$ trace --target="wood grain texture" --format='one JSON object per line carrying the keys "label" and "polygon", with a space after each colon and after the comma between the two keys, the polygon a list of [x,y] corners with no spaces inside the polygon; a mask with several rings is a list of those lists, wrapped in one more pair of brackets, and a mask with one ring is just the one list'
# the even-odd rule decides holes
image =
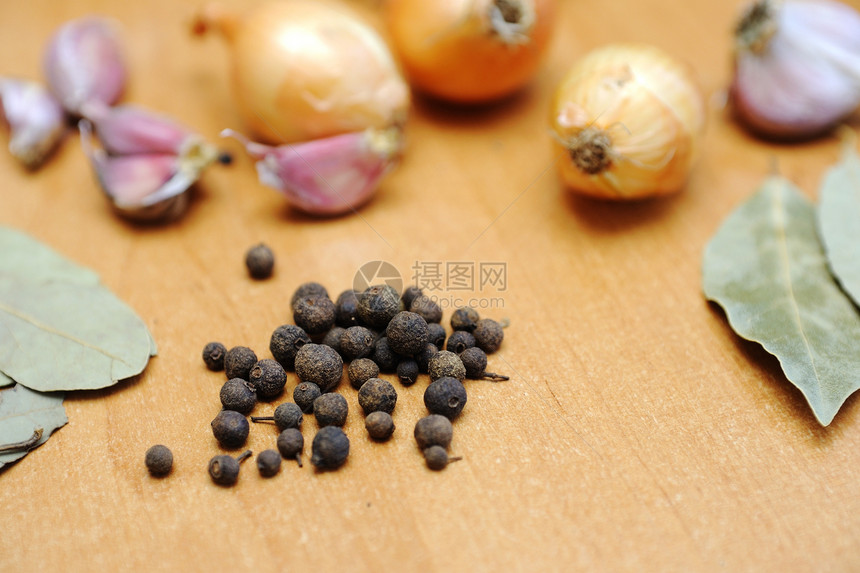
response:
{"label": "wood grain texture", "polygon": [[[0,155],[0,223],[21,229],[99,273],[106,284],[145,319],[160,348],[144,375],[105,391],[71,393],[66,403],[70,424],[0,476],[0,570],[253,570],[570,571],[843,571],[860,569],[860,500],[855,477],[860,458],[860,407],[852,397],[829,428],[821,428],[771,356],[734,336],[719,311],[705,302],[700,287],[701,249],[725,216],[756,188],[773,163],[812,197],[826,167],[838,159],[839,143],[832,137],[803,145],[779,146],[754,140],[734,125],[720,103],[730,73],[729,36],[738,5],[717,0],[562,0],[551,53],[532,87],[509,101],[484,109],[454,109],[417,99],[409,125],[409,147],[403,163],[359,215],[319,221],[291,211],[276,193],[259,185],[247,158],[206,172],[190,212],[180,222],[162,227],[135,227],[114,216],[98,190],[77,141],[72,137],[42,171],[26,174],[7,154]],[[437,474],[426,470],[411,435],[427,379],[400,391],[393,442],[378,445],[367,440],[354,389],[341,385],[352,408],[346,430],[352,441],[351,459],[339,472],[318,474],[287,463],[275,479],[263,480],[249,463],[234,489],[214,487],[205,471],[207,459],[220,452],[207,425],[217,412],[221,375],[206,371],[199,354],[208,340],[247,345],[266,355],[271,330],[290,319],[288,298],[300,282],[317,279],[336,292],[348,287],[362,262],[389,260],[409,278],[414,261],[501,261],[507,264],[508,285],[501,307],[484,314],[512,320],[502,350],[490,358],[490,369],[512,375],[509,383],[468,382],[469,403],[456,425],[452,451],[465,459]],[[615,41],[648,41],[690,61],[712,103],[702,157],[684,193],[659,201],[617,205],[571,198],[556,180],[546,122],[549,96],[569,64],[592,47]],[[123,25],[132,77],[126,100],[171,114],[214,139],[223,127],[241,127],[231,103],[226,49],[216,41],[189,39],[186,26],[198,1],[35,0],[0,4],[0,73],[38,78],[42,44],[63,20],[93,12],[115,15]],[[272,246],[278,258],[277,274],[267,282],[250,282],[242,264],[245,249],[261,240]],[[170,445],[177,461],[172,476],[157,481],[146,474],[142,455],[154,442]],[[258,451],[274,446],[275,429],[254,426],[248,447]],[[365,0],[354,4],[376,21],[381,3]],[[306,418],[304,435],[309,440],[317,424]],[[259,405],[255,413],[269,413],[277,402]]]}

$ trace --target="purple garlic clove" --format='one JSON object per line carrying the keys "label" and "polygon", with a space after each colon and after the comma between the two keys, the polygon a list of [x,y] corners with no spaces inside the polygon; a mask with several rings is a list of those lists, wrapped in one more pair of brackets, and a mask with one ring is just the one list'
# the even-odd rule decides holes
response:
{"label": "purple garlic clove", "polygon": [[231,136],[240,140],[250,156],[257,160],[256,168],[260,182],[284,193],[295,207],[312,214],[335,215],[351,211],[367,201],[375,192],[381,179],[394,165],[399,158],[402,136],[401,130],[395,127],[382,130],[371,129],[324,138],[302,143],[273,147],[254,142],[229,129],[222,131],[222,136]]}
{"label": "purple garlic clove", "polygon": [[62,140],[66,130],[65,115],[60,105],[46,89],[38,83],[26,80],[9,78],[0,78],[0,109],[10,129],[9,149],[12,155],[22,162],[29,169],[36,169],[46,160]]}
{"label": "purple garlic clove", "polygon": [[50,89],[69,113],[78,116],[86,116],[92,106],[112,105],[120,96],[124,88],[127,74],[119,40],[118,28],[113,21],[100,17],[86,17],[68,22],[56,31],[49,44],[44,60],[44,69]]}
{"label": "purple garlic clove", "polygon": [[190,130],[167,117],[141,108],[126,105],[115,107],[92,107],[88,118],[92,123],[99,141],[106,152],[113,155],[123,155],[161,153],[180,155],[200,141],[201,137]]}

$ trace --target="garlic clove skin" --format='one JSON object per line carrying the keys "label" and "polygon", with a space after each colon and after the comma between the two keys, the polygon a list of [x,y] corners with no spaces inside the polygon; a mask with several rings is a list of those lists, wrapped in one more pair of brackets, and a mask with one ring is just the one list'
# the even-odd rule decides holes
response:
{"label": "garlic clove skin", "polygon": [[86,116],[88,106],[109,105],[117,101],[124,90],[127,74],[119,39],[118,26],[111,20],[100,17],[87,17],[67,22],[57,30],[50,41],[44,58],[43,65],[49,88],[68,112],[76,116]]}
{"label": "garlic clove skin", "polygon": [[755,133],[768,137],[794,139],[813,137],[830,129],[860,106],[860,13],[845,4],[828,1],[789,0],[779,3],[760,1],[748,8],[737,26],[735,42],[735,66],[730,98],[735,115]]}
{"label": "garlic clove skin", "polygon": [[106,152],[113,155],[148,154],[180,154],[190,139],[199,138],[191,130],[167,117],[135,106],[126,105],[117,107],[91,106],[88,118],[92,123],[100,143]]}
{"label": "garlic clove skin", "polygon": [[402,133],[398,127],[384,130],[368,130],[329,137],[303,143],[273,147],[249,141],[232,130],[224,130],[221,135],[235,137],[243,143],[249,155],[258,161],[256,165],[259,180],[264,184],[282,192],[294,206],[310,214],[321,215],[337,215],[352,211],[370,199],[377,189],[381,179],[398,161],[402,144]]}
{"label": "garlic clove skin", "polygon": [[23,163],[26,168],[34,170],[41,166],[62,141],[66,131],[66,119],[63,109],[50,92],[38,83],[22,79],[0,78],[0,109],[10,129],[9,152]]}

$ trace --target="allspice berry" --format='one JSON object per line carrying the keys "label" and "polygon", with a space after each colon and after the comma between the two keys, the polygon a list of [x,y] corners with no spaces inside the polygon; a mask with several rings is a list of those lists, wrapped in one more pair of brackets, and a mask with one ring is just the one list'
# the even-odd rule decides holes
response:
{"label": "allspice berry", "polygon": [[240,378],[244,380],[248,380],[250,371],[258,359],[254,351],[247,347],[243,346],[237,346],[232,348],[226,353],[224,362],[227,379]]}
{"label": "allspice berry", "polygon": [[281,455],[276,451],[272,449],[268,449],[258,454],[256,462],[259,472],[262,477],[272,477],[280,471],[281,463]]}
{"label": "allspice berry", "polygon": [[486,379],[496,381],[504,381],[509,379],[509,377],[491,372],[486,372],[487,362],[487,356],[485,352],[477,347],[472,347],[464,350],[459,356],[466,370],[466,377],[472,379]]}
{"label": "allspice berry", "polygon": [[345,328],[358,325],[358,317],[357,310],[359,293],[352,288],[341,293],[335,302],[335,321],[338,326]]}
{"label": "allspice berry", "polygon": [[465,379],[466,375],[465,367],[458,355],[450,351],[440,351],[428,361],[428,370],[431,380],[436,380],[443,377],[452,377],[461,381]]}
{"label": "allspice berry", "polygon": [[380,410],[369,413],[365,420],[365,427],[370,438],[379,441],[384,441],[389,439],[392,435],[395,428],[393,420],[390,414]]}
{"label": "allspice berry", "polygon": [[471,333],[476,327],[480,317],[477,311],[470,307],[463,307],[455,310],[452,314],[450,321],[451,328],[455,331],[466,331]]}
{"label": "allspice berry", "polygon": [[236,411],[228,410],[222,410],[213,420],[211,423],[213,434],[219,443],[226,448],[237,448],[242,446],[247,439],[250,429],[249,423],[245,416]]}
{"label": "allspice berry", "polygon": [[306,296],[297,300],[293,307],[293,318],[296,325],[300,327],[311,336],[316,335],[322,335],[333,327],[335,322],[335,304],[326,296],[317,295],[313,296]]}
{"label": "allspice berry", "polygon": [[252,452],[249,450],[234,458],[228,455],[218,455],[213,457],[208,464],[208,471],[212,479],[216,484],[224,486],[232,486],[237,482],[239,474],[241,462],[251,456]]}
{"label": "allspice berry", "polygon": [[370,357],[378,366],[381,372],[390,373],[395,371],[398,364],[402,358],[391,349],[387,337],[384,336],[376,340],[373,353]]}
{"label": "allspice berry", "polygon": [[232,410],[244,414],[249,414],[253,409],[257,402],[257,396],[255,390],[247,381],[240,378],[234,378],[225,382],[222,387],[219,395],[222,406],[225,410]]}
{"label": "allspice berry", "polygon": [[413,301],[417,298],[423,296],[423,292],[422,289],[414,285],[411,285],[404,290],[401,296],[402,301],[405,309],[409,309]]}
{"label": "allspice berry", "polygon": [[442,318],[443,312],[439,305],[429,297],[425,296],[421,296],[414,299],[408,310],[414,313],[421,315],[427,323],[440,323]]}
{"label": "allspice berry", "polygon": [[468,348],[475,347],[476,341],[473,335],[466,331],[455,331],[447,340],[446,350],[459,354]]}
{"label": "allspice berry", "polygon": [[162,477],[168,474],[172,470],[173,460],[173,455],[171,451],[168,447],[159,444],[151,447],[145,452],[145,464],[150,474],[156,477]]}
{"label": "allspice berry", "polygon": [[258,396],[263,399],[273,398],[281,394],[286,384],[287,376],[286,371],[280,363],[272,359],[262,359],[255,363],[250,371],[248,380],[251,386],[255,389]]}
{"label": "allspice berry", "polygon": [[319,386],[310,382],[301,382],[295,387],[293,394],[293,400],[299,407],[303,413],[312,413],[313,409],[313,403],[321,394]]}
{"label": "allspice berry", "polygon": [[395,289],[388,285],[374,285],[366,289],[358,298],[357,313],[360,321],[371,328],[384,329],[388,323],[397,313],[400,307],[400,299]]}
{"label": "allspice berry", "polygon": [[416,382],[419,374],[419,367],[417,361],[410,359],[399,362],[397,369],[397,376],[403,386],[410,386]]}
{"label": "allspice berry", "polygon": [[446,338],[446,332],[444,327],[439,323],[428,323],[428,342],[434,345],[439,350],[443,350]]}
{"label": "allspice berry", "polygon": [[440,446],[446,450],[449,446],[453,437],[453,427],[450,420],[442,415],[432,414],[423,418],[419,419],[415,426],[414,432],[414,436],[420,450],[424,450],[432,446]]}
{"label": "allspice berry", "polygon": [[284,459],[295,459],[300,467],[302,467],[301,454],[303,450],[304,440],[303,436],[297,428],[287,428],[280,433],[276,442],[278,450]]}
{"label": "allspice berry", "polygon": [[491,319],[486,318],[479,320],[473,333],[476,341],[476,345],[488,354],[491,354],[499,349],[504,337],[504,332],[502,326],[497,322]]}
{"label": "allspice berry", "polygon": [[273,271],[275,260],[272,250],[266,245],[261,243],[251,248],[246,252],[245,261],[246,266],[251,277],[258,280],[269,278]]}
{"label": "allspice berry", "polygon": [[318,385],[320,390],[324,393],[336,387],[343,375],[343,361],[340,355],[333,349],[327,346],[310,343],[302,346],[296,355],[295,364],[296,373],[301,381],[312,382]]}
{"label": "allspice berry", "polygon": [[371,359],[365,358],[361,358],[352,361],[347,369],[348,378],[352,387],[358,389],[369,379],[378,377],[380,371],[378,366]]}
{"label": "allspice berry", "polygon": [[429,367],[429,361],[441,351],[436,345],[428,343],[423,350],[415,355],[414,358],[418,365],[420,373],[428,373]]}
{"label": "allspice berry", "polygon": [[449,457],[446,449],[438,445],[434,445],[422,451],[428,468],[435,471],[439,471],[446,468],[451,463],[455,461],[459,461],[462,457]]}
{"label": "allspice berry", "polygon": [[397,401],[397,393],[391,382],[377,378],[371,378],[362,385],[358,393],[358,401],[363,410],[366,415],[376,411],[383,411],[390,414],[393,411]]}
{"label": "allspice berry", "polygon": [[340,353],[346,361],[362,358],[366,358],[372,354],[374,347],[375,340],[373,332],[362,326],[352,326],[344,330],[339,342]]}
{"label": "allspice berry", "polygon": [[343,426],[346,422],[348,414],[348,404],[346,400],[342,395],[335,393],[324,393],[314,401],[313,408],[314,415],[320,427],[329,426]]}
{"label": "allspice berry", "polygon": [[285,370],[293,370],[296,356],[301,347],[311,342],[310,338],[306,332],[298,326],[289,324],[279,326],[273,333],[270,340],[269,348],[275,360],[282,365]]}
{"label": "allspice berry", "polygon": [[346,329],[338,326],[334,326],[326,333],[322,340],[322,344],[332,348],[343,357],[343,354],[341,350],[340,341],[341,337],[346,330]]}
{"label": "allspice berry", "polygon": [[279,405],[275,410],[272,416],[251,416],[251,422],[273,421],[280,432],[288,428],[300,428],[303,421],[303,412],[297,404],[290,402],[286,402]]}
{"label": "allspice berry", "polygon": [[224,361],[227,350],[225,346],[219,342],[210,342],[203,349],[202,355],[204,362],[209,370],[214,371],[220,371],[224,370]]}
{"label": "allspice berry", "polygon": [[388,324],[385,332],[390,348],[395,352],[402,355],[410,356],[422,350],[429,340],[429,334],[427,322],[424,318],[413,312],[404,311],[396,314]]}
{"label": "allspice berry", "polygon": [[467,396],[465,388],[459,380],[451,377],[443,377],[436,380],[429,385],[425,391],[424,396],[424,401],[425,405],[430,412],[434,414],[440,414],[452,420],[459,416],[467,402]]}
{"label": "allspice berry", "polygon": [[336,426],[325,426],[320,429],[315,436],[312,443],[312,452],[311,463],[320,470],[333,470],[338,468],[345,463],[349,454],[350,443],[348,438],[342,430]]}
{"label": "allspice berry", "polygon": [[328,293],[325,287],[319,283],[315,282],[308,282],[300,285],[296,290],[291,297],[290,304],[291,308],[294,310],[297,303],[301,298],[312,296],[322,296],[326,298],[330,298]]}

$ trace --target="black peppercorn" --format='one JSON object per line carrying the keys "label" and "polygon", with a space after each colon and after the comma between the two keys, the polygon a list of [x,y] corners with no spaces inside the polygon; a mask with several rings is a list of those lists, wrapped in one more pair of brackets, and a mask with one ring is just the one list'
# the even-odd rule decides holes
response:
{"label": "black peppercorn", "polygon": [[423,454],[428,468],[432,470],[437,471],[444,469],[450,463],[461,460],[461,457],[449,457],[445,448],[439,445],[435,445],[423,450]]}
{"label": "black peppercorn", "polygon": [[208,369],[212,371],[219,371],[224,370],[224,361],[227,350],[223,344],[219,342],[209,342],[204,348],[202,354],[203,359]]}
{"label": "black peppercorn", "polygon": [[473,333],[476,340],[476,345],[488,354],[495,352],[500,346],[504,337],[503,327],[497,322],[491,319],[486,318],[478,321],[477,325]]}
{"label": "black peppercorn", "polygon": [[477,347],[471,347],[458,354],[466,370],[466,377],[472,379],[487,379],[495,381],[501,381],[508,380],[510,377],[490,372],[486,372],[487,362],[487,356],[485,352]]}
{"label": "black peppercorn", "polygon": [[349,452],[350,443],[348,438],[340,428],[335,426],[325,426],[320,429],[315,436],[312,443],[312,452],[311,463],[320,470],[333,470],[338,468],[346,462]]}
{"label": "black peppercorn", "polygon": [[343,354],[341,350],[340,341],[341,337],[346,329],[336,326],[330,329],[325,335],[322,340],[322,344],[331,347],[343,357]]}
{"label": "black peppercorn", "polygon": [[400,299],[395,289],[388,285],[375,285],[366,289],[358,298],[357,313],[360,321],[371,328],[384,329],[392,318],[396,315],[399,310]]}
{"label": "black peppercorn", "polygon": [[366,429],[370,438],[380,441],[384,441],[389,439],[393,433],[395,426],[392,418],[390,414],[386,412],[377,410],[367,415],[365,422]]}
{"label": "black peppercorn", "polygon": [[370,356],[374,348],[374,334],[367,328],[360,326],[351,326],[344,331],[340,339],[340,348],[341,354],[345,360],[349,361]]}
{"label": "black peppercorn", "polygon": [[240,378],[233,378],[224,383],[220,391],[220,398],[222,406],[226,410],[232,410],[243,414],[247,414],[251,412],[256,404],[257,398],[255,390],[247,381]]}
{"label": "black peppercorn", "polygon": [[440,306],[433,300],[429,297],[425,296],[415,298],[408,310],[422,316],[427,323],[441,323],[443,312]]}
{"label": "black peppercorn", "polygon": [[397,376],[403,386],[410,386],[416,382],[419,374],[419,368],[418,364],[415,360],[409,359],[400,362],[397,367]]}
{"label": "black peppercorn", "polygon": [[389,323],[385,331],[389,346],[395,352],[402,355],[412,355],[422,350],[429,340],[428,324],[422,316],[412,312],[404,311],[396,314]]}
{"label": "black peppercorn", "polygon": [[441,351],[434,345],[428,343],[423,350],[415,355],[415,360],[418,365],[420,373],[428,373],[429,367],[429,361]]}
{"label": "black peppercorn", "polygon": [[211,426],[214,436],[223,447],[228,448],[237,448],[242,446],[247,439],[250,428],[248,421],[245,416],[236,411],[228,410],[223,410],[211,421]]}
{"label": "black peppercorn", "polygon": [[298,463],[299,467],[302,467],[301,455],[304,443],[304,439],[300,431],[296,428],[287,428],[280,433],[277,439],[277,448],[281,455],[286,459],[295,459]]}
{"label": "black peppercorn", "polygon": [[457,354],[450,351],[440,351],[428,361],[428,372],[432,381],[444,377],[453,377],[460,381],[465,380],[466,371],[462,361]]}
{"label": "black peppercorn", "polygon": [[212,479],[216,484],[224,486],[231,486],[235,484],[238,479],[240,468],[240,464],[253,453],[249,450],[234,458],[228,455],[218,455],[212,458],[208,465],[208,471]]}
{"label": "black peppercorn", "polygon": [[449,377],[442,377],[431,383],[424,392],[424,404],[431,413],[443,415],[451,420],[455,419],[461,412],[466,404],[467,400],[467,396],[465,388],[461,382],[455,378]]}
{"label": "black peppercorn", "polygon": [[329,299],[329,295],[325,287],[319,283],[313,282],[308,282],[300,285],[296,290],[291,297],[290,304],[291,308],[295,310],[296,303],[302,298],[310,296],[322,296]]}
{"label": "black peppercorn", "polygon": [[301,347],[311,342],[311,339],[305,331],[299,327],[294,325],[281,325],[273,333],[271,337],[269,348],[274,358],[283,366],[285,370],[293,370],[295,362],[296,355]]}
{"label": "black peppercorn", "polygon": [[335,305],[327,296],[317,295],[303,297],[297,300],[293,307],[293,318],[296,325],[300,327],[311,336],[318,335],[322,335],[334,326],[335,318]]}
{"label": "black peppercorn", "polygon": [[432,414],[423,418],[419,419],[415,426],[414,432],[414,436],[420,450],[424,450],[432,446],[439,446],[446,450],[452,441],[453,433],[453,427],[449,419],[443,416],[435,414]]}
{"label": "black peppercorn", "polygon": [[344,328],[357,325],[358,321],[357,307],[358,305],[358,291],[350,289],[341,293],[335,302],[335,308],[336,324]]}
{"label": "black peppercorn", "polygon": [[348,405],[346,400],[342,395],[335,393],[324,393],[314,401],[313,408],[313,412],[319,426],[343,426],[346,422],[348,414]]}
{"label": "black peppercorn", "polygon": [[450,320],[450,324],[453,331],[466,331],[471,333],[476,327],[480,317],[477,311],[470,307],[462,307],[457,309],[453,312]]}
{"label": "black peppercorn", "polygon": [[258,359],[254,351],[247,347],[243,346],[237,346],[232,348],[226,353],[224,362],[227,379],[240,378],[244,380],[248,380],[250,371]]}
{"label": "black peppercorn", "polygon": [[441,351],[444,347],[446,336],[445,328],[439,323],[428,323],[428,342],[437,347]]}
{"label": "black peppercorn", "polygon": [[446,350],[459,354],[468,348],[474,347],[476,343],[474,336],[470,333],[466,331],[455,331],[447,340]]}
{"label": "black peppercorn", "polygon": [[289,428],[300,428],[303,420],[303,416],[302,411],[297,404],[290,402],[286,402],[279,405],[275,410],[272,416],[251,416],[251,422],[274,421],[279,431]]}
{"label": "black peppercorn", "polygon": [[296,355],[295,364],[296,373],[300,380],[317,384],[322,392],[326,392],[336,387],[343,375],[343,361],[340,355],[333,349],[327,346],[310,343],[301,347]]}
{"label": "black peppercorn", "polygon": [[300,408],[305,413],[312,413],[313,409],[313,402],[321,395],[321,391],[318,385],[310,382],[300,382],[293,391],[293,400]]}
{"label": "black peppercorn", "polygon": [[168,447],[159,444],[151,447],[145,452],[145,465],[150,474],[157,477],[165,476],[171,471],[173,463],[173,455],[171,451]]}
{"label": "black peppercorn", "polygon": [[269,278],[273,271],[275,260],[272,250],[266,245],[261,243],[249,249],[246,254],[245,261],[246,266],[251,277],[258,280]]}
{"label": "black peppercorn", "polygon": [[380,371],[375,362],[367,358],[361,358],[351,362],[347,370],[351,386],[358,389],[369,379],[378,377]]}
{"label": "black peppercorn", "polygon": [[259,472],[262,477],[272,477],[280,471],[281,463],[281,455],[276,450],[268,449],[260,453],[257,457],[256,462]]}
{"label": "black peppercorn", "polygon": [[358,393],[358,401],[363,410],[366,415],[375,411],[383,411],[390,414],[394,409],[397,399],[397,393],[391,382],[377,378],[371,378],[362,385]]}
{"label": "black peppercorn", "polygon": [[402,358],[391,349],[387,337],[383,336],[376,341],[373,353],[370,357],[378,366],[381,372],[390,373],[394,372],[398,364]]}
{"label": "black peppercorn", "polygon": [[262,359],[257,362],[250,371],[248,380],[250,384],[256,391],[258,396],[263,399],[273,398],[281,394],[286,384],[287,375],[281,364],[274,360],[270,359]]}
{"label": "black peppercorn", "polygon": [[417,298],[423,296],[423,291],[418,286],[413,285],[406,288],[403,292],[401,296],[401,300],[405,309],[409,309],[413,301]]}

